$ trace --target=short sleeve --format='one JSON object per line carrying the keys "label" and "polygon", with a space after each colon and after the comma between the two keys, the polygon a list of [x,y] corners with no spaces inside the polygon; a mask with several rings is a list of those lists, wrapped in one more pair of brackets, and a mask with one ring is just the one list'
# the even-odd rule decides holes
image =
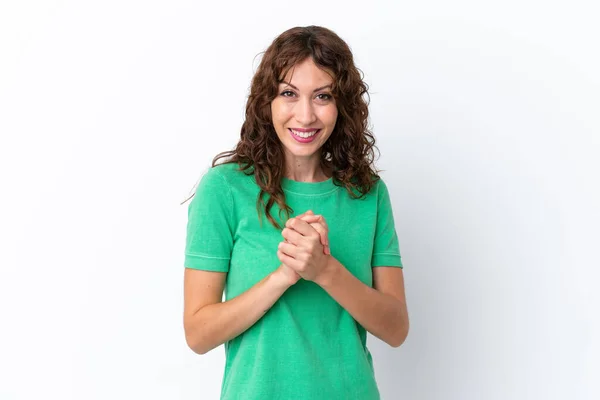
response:
{"label": "short sleeve", "polygon": [[372,259],[372,267],[383,266],[390,266],[403,268],[400,252],[398,239],[396,231],[391,201],[387,187],[383,180],[379,179],[377,183],[377,217]]}
{"label": "short sleeve", "polygon": [[198,185],[194,196],[188,207],[188,215],[184,265],[188,268],[222,272],[227,272],[229,268],[231,253],[233,246],[233,226],[232,222],[233,200],[231,189],[224,177],[213,167],[203,176]]}

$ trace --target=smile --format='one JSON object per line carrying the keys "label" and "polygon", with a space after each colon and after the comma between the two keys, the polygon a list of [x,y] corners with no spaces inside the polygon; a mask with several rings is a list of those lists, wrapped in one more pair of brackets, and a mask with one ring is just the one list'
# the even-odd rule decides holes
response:
{"label": "smile", "polygon": [[290,132],[292,137],[297,141],[301,143],[308,143],[313,141],[317,135],[319,132],[320,134],[321,129],[318,129],[302,132],[294,129],[288,128],[289,132]]}

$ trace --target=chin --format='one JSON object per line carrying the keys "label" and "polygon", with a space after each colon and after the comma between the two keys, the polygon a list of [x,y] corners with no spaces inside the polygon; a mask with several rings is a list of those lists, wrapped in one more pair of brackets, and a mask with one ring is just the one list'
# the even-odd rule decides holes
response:
{"label": "chin", "polygon": [[314,155],[318,153],[320,147],[315,147],[308,149],[310,148],[299,149],[296,147],[290,147],[286,146],[286,149],[288,153],[296,157],[309,157]]}

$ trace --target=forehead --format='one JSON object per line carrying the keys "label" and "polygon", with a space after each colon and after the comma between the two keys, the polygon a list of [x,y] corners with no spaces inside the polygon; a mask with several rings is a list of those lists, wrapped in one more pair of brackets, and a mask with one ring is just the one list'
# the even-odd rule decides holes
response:
{"label": "forehead", "polygon": [[[318,87],[333,83],[333,75],[331,72],[317,66],[311,58],[309,58],[295,65],[289,69],[282,80],[295,86],[301,89],[305,86],[308,90],[313,87]],[[280,81],[281,85],[286,83]]]}

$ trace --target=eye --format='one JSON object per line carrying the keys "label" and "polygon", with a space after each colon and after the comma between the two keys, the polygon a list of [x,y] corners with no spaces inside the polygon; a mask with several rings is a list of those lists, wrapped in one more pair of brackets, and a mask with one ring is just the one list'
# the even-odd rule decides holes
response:
{"label": "eye", "polygon": [[288,93],[292,95],[293,95],[295,94],[291,91],[288,90],[284,91],[280,94],[285,97],[289,97],[291,96],[287,96],[286,93]]}
{"label": "eye", "polygon": [[331,100],[332,98],[333,97],[329,94],[322,93],[322,94],[317,95],[320,96],[326,96],[324,97],[320,97],[320,100]]}

